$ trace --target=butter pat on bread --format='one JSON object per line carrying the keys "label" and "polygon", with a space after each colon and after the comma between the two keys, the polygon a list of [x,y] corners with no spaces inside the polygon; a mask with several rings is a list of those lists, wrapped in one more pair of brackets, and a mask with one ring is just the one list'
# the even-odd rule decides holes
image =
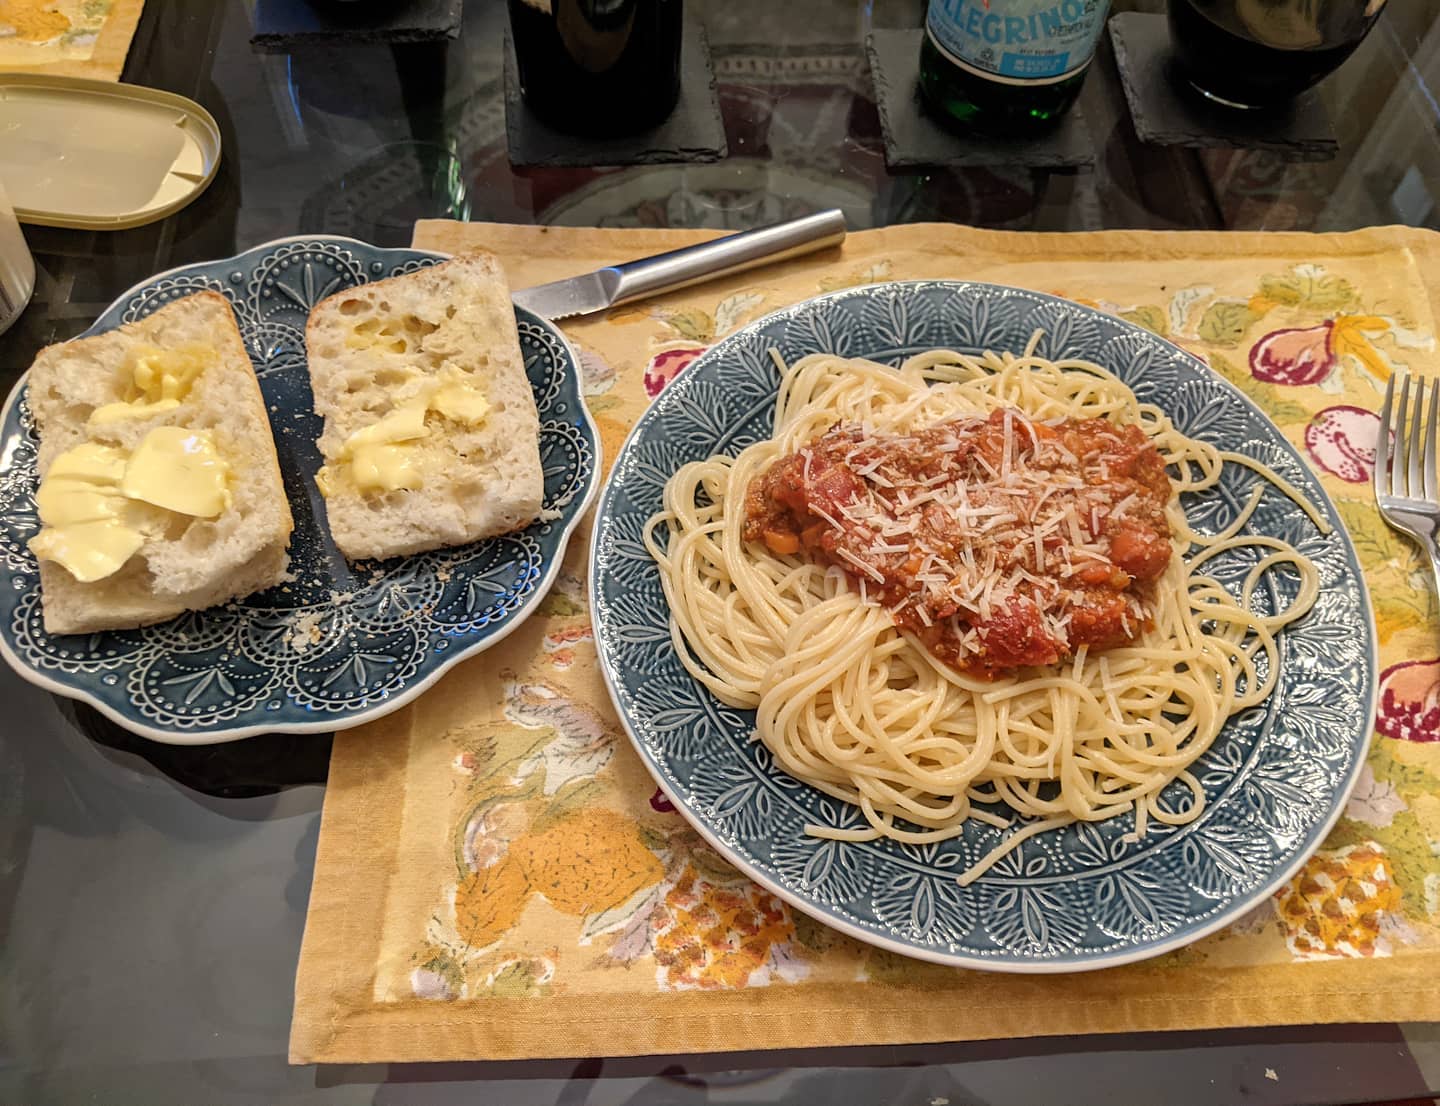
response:
{"label": "butter pat on bread", "polygon": [[28,379],[28,394],[39,435],[37,502],[43,527],[29,545],[40,561],[42,609],[47,632],[59,634],[139,627],[221,603],[279,583],[284,578],[292,523],[264,401],[229,303],[219,293],[203,292],[182,298],[143,318],[103,334],[44,348],[37,357]]}
{"label": "butter pat on bread", "polygon": [[334,541],[347,559],[386,558],[467,543],[524,528],[540,515],[543,493],[538,417],[523,363],[507,282],[495,257],[474,253],[409,274],[355,287],[328,297],[312,310],[305,337],[316,412],[325,419],[319,445],[325,464],[317,476]]}

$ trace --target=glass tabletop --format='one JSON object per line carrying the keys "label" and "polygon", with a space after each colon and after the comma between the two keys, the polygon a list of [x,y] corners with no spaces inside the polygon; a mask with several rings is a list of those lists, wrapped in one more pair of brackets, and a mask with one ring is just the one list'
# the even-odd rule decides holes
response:
{"label": "glass tabletop", "polygon": [[[218,258],[283,235],[320,231],[403,245],[420,216],[541,224],[747,228],[826,207],[843,208],[851,229],[937,219],[1012,230],[1180,229],[1341,230],[1397,222],[1440,228],[1440,17],[1432,4],[1392,4],[1354,56],[1319,89],[1340,149],[1328,161],[1287,161],[1270,152],[1147,146],[1138,142],[1106,39],[1079,100],[1096,158],[1092,169],[1060,172],[1021,166],[888,171],[864,42],[870,31],[920,26],[924,0],[690,1],[686,11],[707,29],[730,155],[718,162],[564,169],[512,168],[507,150],[501,50],[507,11],[499,0],[468,0],[461,36],[439,44],[338,43],[285,53],[251,47],[257,5],[249,0],[147,0],[122,79],[194,98],[218,120],[225,152],[213,184],[188,208],[146,228],[106,233],[25,227],[38,275],[33,303],[0,341],[0,376],[7,391],[41,346],[76,335],[132,283],[176,265]],[[6,718],[0,722],[0,1101],[17,1103],[366,1102],[646,1103],[824,1101],[892,1103],[1345,1103],[1427,1098],[1440,1094],[1440,1034],[1434,1026],[1328,1026],[610,1060],[292,1067],[285,1062],[294,981],[331,742],[318,736],[267,736],[215,747],[170,748],[128,734],[85,706],[59,700],[0,671]],[[1164,3],[1119,3],[1112,10],[1162,12]]]}

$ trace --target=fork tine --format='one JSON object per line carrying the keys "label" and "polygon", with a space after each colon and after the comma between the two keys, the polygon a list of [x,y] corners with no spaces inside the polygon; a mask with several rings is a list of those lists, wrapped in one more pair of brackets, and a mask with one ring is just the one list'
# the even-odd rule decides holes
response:
{"label": "fork tine", "polygon": [[1390,486],[1391,494],[1404,497],[1407,491],[1407,481],[1408,441],[1406,434],[1409,405],[1410,382],[1407,374],[1401,381],[1400,393],[1392,416],[1394,439]]}
{"label": "fork tine", "polygon": [[1408,435],[1412,381],[1408,375],[1402,381],[1401,391],[1395,414],[1396,451],[1392,473],[1392,488],[1395,494],[1402,496],[1408,496],[1408,465],[1410,452]]}
{"label": "fork tine", "polygon": [[1373,473],[1373,491],[1377,498],[1391,493],[1392,429],[1391,423],[1395,385],[1395,376],[1393,372],[1387,382],[1380,417],[1380,425],[1378,433],[1376,462]]}
{"label": "fork tine", "polygon": [[[1424,494],[1422,472],[1422,458],[1421,437],[1423,420],[1424,384],[1421,378],[1415,377],[1413,381],[1415,388],[1414,401],[1409,413],[1410,422],[1408,427],[1407,468],[1408,475],[1406,495],[1411,498],[1421,498]],[[1407,388],[1413,378],[1407,376]]]}
{"label": "fork tine", "polygon": [[1440,438],[1440,421],[1436,421],[1440,413],[1440,384],[1432,381],[1430,391],[1430,399],[1428,415],[1428,424],[1425,440],[1423,464],[1424,472],[1424,497],[1432,502],[1440,502],[1440,481],[1437,477],[1436,460],[1437,442]]}

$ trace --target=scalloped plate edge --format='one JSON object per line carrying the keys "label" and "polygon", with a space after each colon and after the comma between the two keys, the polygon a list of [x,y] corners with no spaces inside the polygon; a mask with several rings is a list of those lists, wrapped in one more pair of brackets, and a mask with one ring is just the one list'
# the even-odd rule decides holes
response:
{"label": "scalloped plate edge", "polygon": [[[610,655],[602,648],[595,592],[598,543],[592,543],[587,564],[587,599],[595,626],[599,667],[612,705],[631,744],[655,783],[674,807],[716,852],[743,874],[800,912],[861,942],[904,956],[952,967],[1013,974],[1048,975],[1096,971],[1151,959],[1190,945],[1235,922],[1290,881],[1323,843],[1339,820],[1359,780],[1372,739],[1379,680],[1372,679],[1364,695],[1364,718],[1371,720],[1370,732],[1356,756],[1329,814],[1315,832],[1312,843],[1301,849],[1271,880],[1202,924],[1161,942],[1140,945],[1127,951],[1065,960],[988,959],[910,945],[825,912],[821,904],[806,899],[734,851],[693,810],[688,798],[672,787],[662,767],[652,757],[623,709]],[[1080,313],[1094,314],[1175,350],[1216,379],[1235,398],[1275,428],[1276,438],[1312,473],[1304,459],[1263,410],[1235,386],[1185,348],[1125,320],[1045,293],[985,281],[887,281],[878,287],[947,283],[977,285],[1004,294],[1013,290],[1048,299]],[[848,287],[779,309],[750,323],[707,350],[687,369],[706,360],[720,360],[728,352],[725,347],[744,333],[785,319],[815,303],[855,295],[856,289]],[[1371,673],[1379,676],[1379,657],[1368,585],[1362,572],[1356,575],[1362,615],[1370,628],[1366,644]],[[1330,497],[1316,476],[1323,504],[1334,519],[1351,564],[1359,565],[1354,545]],[[652,418],[659,419],[653,405],[641,414],[617,450],[613,473],[635,439]],[[596,510],[596,525],[607,516],[614,491],[613,481],[607,480]]]}
{"label": "scalloped plate edge", "polygon": [[[330,716],[311,722],[247,726],[219,731],[177,731],[153,727],[113,707],[81,687],[65,684],[26,663],[11,647],[7,637],[0,632],[0,655],[15,673],[32,684],[61,697],[86,703],[126,730],[160,743],[179,746],[216,745],[268,733],[331,733],[379,719],[412,702],[459,663],[492,648],[524,623],[548,594],[558,576],[571,539],[600,494],[603,465],[603,442],[580,389],[583,381],[577,380],[580,413],[594,446],[594,460],[583,496],[570,502],[574,508],[560,533],[554,557],[550,559],[535,589],[494,634],[448,657],[426,676],[378,704],[350,714]],[[286,244],[322,239],[355,244],[370,249],[383,249],[346,236],[312,234],[287,236],[263,243],[235,255],[235,259]],[[101,316],[157,280],[189,269],[202,262],[173,267],[133,284],[101,312]],[[580,358],[564,332],[547,318],[528,312],[560,340],[578,374]],[[30,376],[27,369],[19,378],[0,409],[0,425],[8,419]],[[449,259],[453,254],[407,248],[397,251]],[[76,338],[97,333],[93,325]]]}

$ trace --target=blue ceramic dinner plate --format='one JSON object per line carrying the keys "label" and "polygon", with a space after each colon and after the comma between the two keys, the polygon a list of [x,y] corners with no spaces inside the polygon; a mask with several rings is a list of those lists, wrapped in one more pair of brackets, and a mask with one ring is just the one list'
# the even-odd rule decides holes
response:
{"label": "blue ceramic dinner plate", "polygon": [[8,399],[0,428],[0,546],[9,586],[0,591],[0,651],[22,677],[59,694],[87,701],[130,730],[172,744],[211,744],[265,732],[333,731],[381,716],[411,700],[458,661],[498,642],[534,610],[556,576],[568,539],[598,489],[599,437],[581,399],[579,362],[558,329],[526,310],[515,309],[521,347],[541,422],[540,442],[548,515],[522,532],[461,547],[402,558],[347,564],[329,537],[313,477],[322,461],[315,443],[323,422],[313,411],[303,333],[311,307],[337,290],[431,266],[446,256],[408,249],[382,249],[343,237],[303,236],[267,243],[233,258],[174,269],[133,287],[106,310],[85,334],[102,333],[196,291],[214,290],[230,300],[265,396],[294,520],[289,582],[239,601],[137,630],[51,637],[42,626],[37,563],[25,544],[40,529],[35,507],[37,440],[23,378]]}
{"label": "blue ceramic dinner plate", "polygon": [[[1251,402],[1192,356],[1135,325],[1051,296],[975,282],[909,282],[867,286],[820,297],[757,321],[711,348],[673,381],[639,421],[623,447],[600,503],[589,578],[596,638],[610,692],[635,747],[675,806],[735,865],[793,905],[858,938],[908,955],[960,966],[1027,972],[1070,971],[1116,965],[1175,949],[1236,919],[1290,878],[1336,820],[1359,772],[1371,727],[1376,666],[1370,607],[1352,545],[1320,483],[1280,432]],[[1186,434],[1262,459],[1315,503],[1334,529],[1324,536],[1289,498],[1268,490],[1247,529],[1284,537],[1314,560],[1323,591],[1311,614],[1282,633],[1280,682],[1267,702],[1232,719],[1193,769],[1209,801],[1198,820],[1179,828],[1154,825],[1142,841],[1129,841],[1134,815],[1052,831],[1026,841],[970,886],[961,889],[954,877],[1000,842],[1003,831],[975,822],[952,841],[924,846],[821,840],[805,835],[804,825],[863,826],[859,812],[787,776],[752,734],[753,714],[723,706],[683,669],[670,643],[667,605],[640,534],[645,520],[660,508],[664,481],[685,461],[735,452],[769,435],[778,378],[768,352],[773,347],[788,362],[821,351],[896,364],[909,355],[940,346],[969,353],[1021,350],[1037,330],[1043,356],[1092,359],[1116,372],[1142,400],[1160,405]],[[1235,517],[1259,477],[1231,464],[1217,489],[1185,498],[1190,525],[1213,534]],[[1213,575],[1237,590],[1254,557],[1240,553],[1209,565]],[[1270,579],[1257,602],[1267,611],[1288,600],[1284,579]]]}

